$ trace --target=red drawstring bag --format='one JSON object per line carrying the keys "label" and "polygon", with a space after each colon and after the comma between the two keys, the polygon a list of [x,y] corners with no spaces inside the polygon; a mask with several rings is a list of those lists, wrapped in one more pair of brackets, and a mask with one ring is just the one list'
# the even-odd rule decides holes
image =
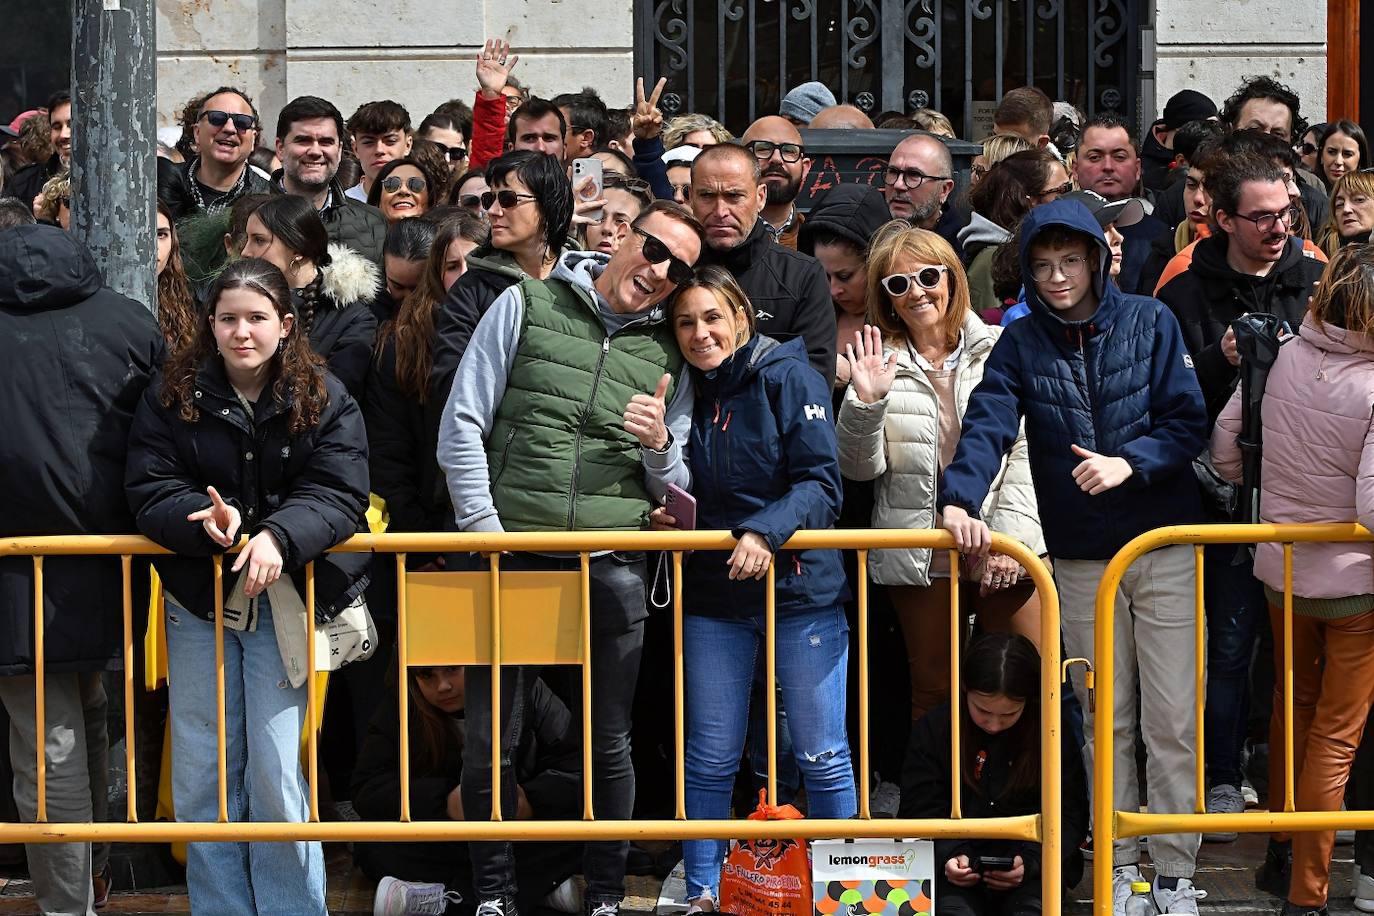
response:
{"label": "red drawstring bag", "polygon": [[[718,906],[721,911],[746,916],[814,916],[811,885],[811,868],[808,842],[804,839],[767,839],[734,841],[722,869]],[[758,808],[748,816],[748,820],[785,820],[800,819],[804,816],[792,805],[774,806],[767,804],[766,791],[760,790]]]}

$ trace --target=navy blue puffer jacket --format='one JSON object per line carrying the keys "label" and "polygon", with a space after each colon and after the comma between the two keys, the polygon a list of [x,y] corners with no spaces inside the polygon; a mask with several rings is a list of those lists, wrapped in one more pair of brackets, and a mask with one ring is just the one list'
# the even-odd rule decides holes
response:
{"label": "navy blue puffer jacket", "polygon": [[[751,531],[763,537],[775,555],[777,612],[832,608],[848,598],[839,550],[778,551],[797,530],[832,528],[841,508],[842,489],[828,383],[807,363],[807,351],[800,337],[781,344],[765,336],[754,336],[713,372],[691,370],[696,395],[688,457],[691,465],[698,529],[730,529],[736,537]],[[766,581],[728,579],[728,551],[698,551],[688,556],[684,576],[684,607],[689,613],[718,617],[745,617],[764,614]]]}
{"label": "navy blue puffer jacket", "polygon": [[[1152,528],[1201,521],[1200,501],[1190,462],[1207,446],[1208,422],[1196,374],[1174,315],[1158,299],[1122,294],[1110,280],[1110,252],[1094,216],[1078,201],[1059,201],[1034,208],[1022,224],[1021,263],[1031,316],[1008,327],[995,345],[964,418],[958,451],[944,478],[938,506],[957,505],[976,515],[1005,454],[1016,437],[1020,417],[1024,415],[1031,470],[1048,551],[1057,559],[1109,559],[1130,539]],[[1065,227],[1094,239],[1099,247],[1099,272],[1094,281],[1101,300],[1098,310],[1087,320],[1068,323],[1039,298],[1029,271],[1028,247],[1050,226]],[[1121,486],[1092,497],[1079,489],[1071,474],[1081,460],[1070,448],[1074,444],[1100,454],[1125,458],[1134,472]]]}

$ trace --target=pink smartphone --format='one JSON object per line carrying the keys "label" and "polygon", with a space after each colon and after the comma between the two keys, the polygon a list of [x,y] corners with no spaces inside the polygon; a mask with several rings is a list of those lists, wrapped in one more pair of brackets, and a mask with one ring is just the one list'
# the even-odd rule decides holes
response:
{"label": "pink smartphone", "polygon": [[665,507],[670,515],[676,519],[678,528],[685,530],[696,530],[696,500],[690,493],[673,484],[668,484],[665,502]]}

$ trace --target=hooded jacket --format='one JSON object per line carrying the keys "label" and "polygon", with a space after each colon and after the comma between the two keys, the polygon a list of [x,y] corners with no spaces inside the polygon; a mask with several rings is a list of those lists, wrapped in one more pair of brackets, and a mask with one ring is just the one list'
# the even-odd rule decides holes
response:
{"label": "hooded jacket", "polygon": [[[224,500],[239,509],[243,535],[272,531],[282,548],[284,574],[289,574],[303,599],[305,592],[305,565],[316,562],[316,621],[329,621],[366,588],[369,553],[325,554],[326,550],[365,530],[369,488],[365,431],[361,411],[337,378],[325,374],[328,402],[316,426],[298,435],[288,432],[289,402],[276,397],[269,383],[250,415],[230,385],[221,359],[214,357],[198,371],[193,394],[200,416],[192,423],[181,418],[179,405],[165,407],[160,400],[163,379],[159,376],[145,391],[130,433],[125,489],[140,532],[176,555],[153,561],[170,595],[199,618],[213,619],[214,601],[211,556],[225,552],[189,515],[207,506],[206,487],[214,486]],[[224,596],[229,596],[238,577],[226,562],[223,579]]]}
{"label": "hooded jacket", "polygon": [[764,221],[759,217],[744,241],[733,249],[723,252],[704,246],[698,265],[716,264],[733,275],[754,306],[757,333],[780,338],[799,336],[805,344],[810,364],[831,384],[835,375],[836,316],[824,270],[815,259],[777,244]]}
{"label": "hooded jacket", "polygon": [[55,152],[47,161],[31,163],[15,171],[4,186],[3,196],[16,198],[32,211],[34,199],[41,191],[47,181],[62,170],[62,163],[59,155]]}
{"label": "hooded jacket", "polygon": [[[0,496],[0,537],[129,533],[135,529],[123,492],[125,453],[136,406],[163,352],[162,336],[148,308],[105,287],[92,256],[73,236],[53,226],[25,225],[0,232],[0,332],[13,350],[0,364],[0,413],[5,429],[0,445],[6,483]],[[119,603],[121,576],[118,558],[50,557],[44,563],[45,658],[48,671],[93,671],[119,667],[123,642]],[[0,676],[32,672],[33,562],[27,557],[0,558]]]}
{"label": "hooded jacket", "polygon": [[[872,527],[921,529],[935,527],[936,484],[939,477],[939,398],[906,346],[896,348],[897,374],[888,395],[872,404],[862,403],[851,385],[845,393],[837,424],[841,472],[849,480],[875,480]],[[1000,469],[981,510],[990,527],[1027,544],[1036,554],[1044,552],[1024,435],[1018,435],[1014,446]],[[963,348],[956,371],[955,396],[958,407],[966,412],[970,396],[983,377],[984,367],[1002,329],[988,327],[971,310],[965,317],[962,334]],[[870,550],[869,569],[874,582],[885,585],[929,585],[930,549]]]}
{"label": "hooded jacket", "polygon": [[1166,281],[1158,290],[1158,298],[1167,305],[1178,319],[1188,351],[1192,355],[1210,419],[1215,420],[1239,381],[1239,370],[1226,359],[1220,344],[1231,322],[1249,312],[1272,313],[1288,321],[1293,329],[1301,324],[1315,281],[1321,278],[1325,265],[1307,252],[1302,239],[1290,238],[1279,260],[1264,278],[1235,271],[1227,262],[1228,235],[1220,231],[1196,243],[1189,267]]}
{"label": "hooded jacket", "polygon": [[1010,232],[974,211],[968,224],[958,232],[958,236],[968,265],[967,274],[972,309],[977,313],[983,314],[1002,309],[1004,305],[995,292],[992,274],[993,261],[998,247],[1012,237]]}
{"label": "hooded jacket", "polygon": [[[779,613],[826,609],[842,604],[849,595],[838,550],[780,550],[796,530],[832,528],[840,512],[842,495],[834,425],[827,412],[830,406],[830,386],[806,364],[806,351],[799,339],[784,343],[756,334],[713,371],[689,370],[696,390],[688,455],[693,475],[699,530],[729,529],[737,537],[752,531],[765,539],[776,560],[775,607]],[[748,617],[764,613],[766,582],[754,579],[729,580],[726,551],[695,551],[688,557],[684,586],[688,613],[714,617]]]}
{"label": "hooded jacket", "polygon": [[[1260,511],[1264,523],[1356,522],[1374,528],[1374,427],[1370,410],[1374,402],[1374,341],[1364,334],[1316,322],[1308,315],[1299,328],[1297,338],[1282,346],[1270,371],[1261,408],[1263,430]],[[1374,551],[1366,543],[1314,543],[1293,545],[1293,592],[1300,597],[1325,599],[1374,594]],[[1242,455],[1236,440],[1241,433],[1242,397],[1238,387],[1219,417],[1212,439],[1213,464],[1224,477],[1238,483],[1242,477]],[[1261,543],[1255,554],[1255,575],[1276,591],[1284,591],[1283,546],[1276,543]]]}
{"label": "hooded jacket", "polygon": [[330,263],[319,271],[318,282],[292,294],[298,311],[308,311],[302,307],[310,304],[309,339],[313,350],[327,361],[330,372],[339,378],[354,399],[361,401],[376,339],[377,321],[371,305],[383,285],[377,266],[350,248],[337,244],[329,244]]}
{"label": "hooded jacket", "polygon": [[1156,193],[1164,191],[1166,187],[1175,156],[1174,151],[1162,145],[1155,136],[1153,130],[1148,130],[1141,145],[1140,157],[1142,164],[1142,174],[1144,187]]}
{"label": "hooded jacket", "polygon": [[[1042,527],[1050,554],[1057,559],[1108,559],[1137,534],[1154,528],[1198,521],[1202,510],[1190,462],[1205,446],[1209,426],[1195,375],[1174,316],[1157,299],[1123,294],[1110,280],[1110,250],[1094,217],[1080,202],[1062,200],[1034,208],[1023,222],[1020,255],[1030,316],[1007,326],[993,349],[965,414],[957,453],[945,475],[937,508],[958,505],[977,518],[1003,457],[1014,444],[1022,415]],[[1098,271],[1092,280],[1100,302],[1095,314],[1083,321],[1067,321],[1041,300],[1029,271],[1029,252],[1037,236],[1051,225],[1067,228],[1092,240],[1098,251]],[[1074,483],[1072,472],[1081,461],[1070,448],[1074,444],[1093,452],[1126,459],[1134,472],[1122,485],[1090,497]]]}
{"label": "hooded jacket", "polygon": [[[351,249],[380,269],[383,264],[383,250],[389,225],[378,209],[364,202],[347,196],[336,177],[329,184],[328,206],[319,214],[331,242]],[[279,169],[268,186],[272,193],[287,193],[282,184],[282,173]]]}
{"label": "hooded jacket", "polygon": [[436,317],[436,336],[431,371],[431,394],[440,403],[447,399],[458,365],[479,322],[495,300],[511,286],[528,276],[519,266],[514,256],[508,252],[484,244],[467,257],[467,269],[449,289]]}
{"label": "hooded jacket", "polygon": [[885,197],[878,189],[860,183],[838,183],[817,196],[799,231],[798,251],[813,256],[817,235],[832,234],[848,241],[860,252],[868,251],[870,241],[879,228],[892,219]]}

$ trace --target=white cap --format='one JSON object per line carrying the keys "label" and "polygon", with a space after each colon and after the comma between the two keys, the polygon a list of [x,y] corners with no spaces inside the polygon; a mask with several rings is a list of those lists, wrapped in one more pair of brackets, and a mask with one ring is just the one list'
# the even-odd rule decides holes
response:
{"label": "white cap", "polygon": [[698,146],[687,144],[683,144],[667,151],[662,155],[661,160],[666,166],[691,164],[702,151]]}

